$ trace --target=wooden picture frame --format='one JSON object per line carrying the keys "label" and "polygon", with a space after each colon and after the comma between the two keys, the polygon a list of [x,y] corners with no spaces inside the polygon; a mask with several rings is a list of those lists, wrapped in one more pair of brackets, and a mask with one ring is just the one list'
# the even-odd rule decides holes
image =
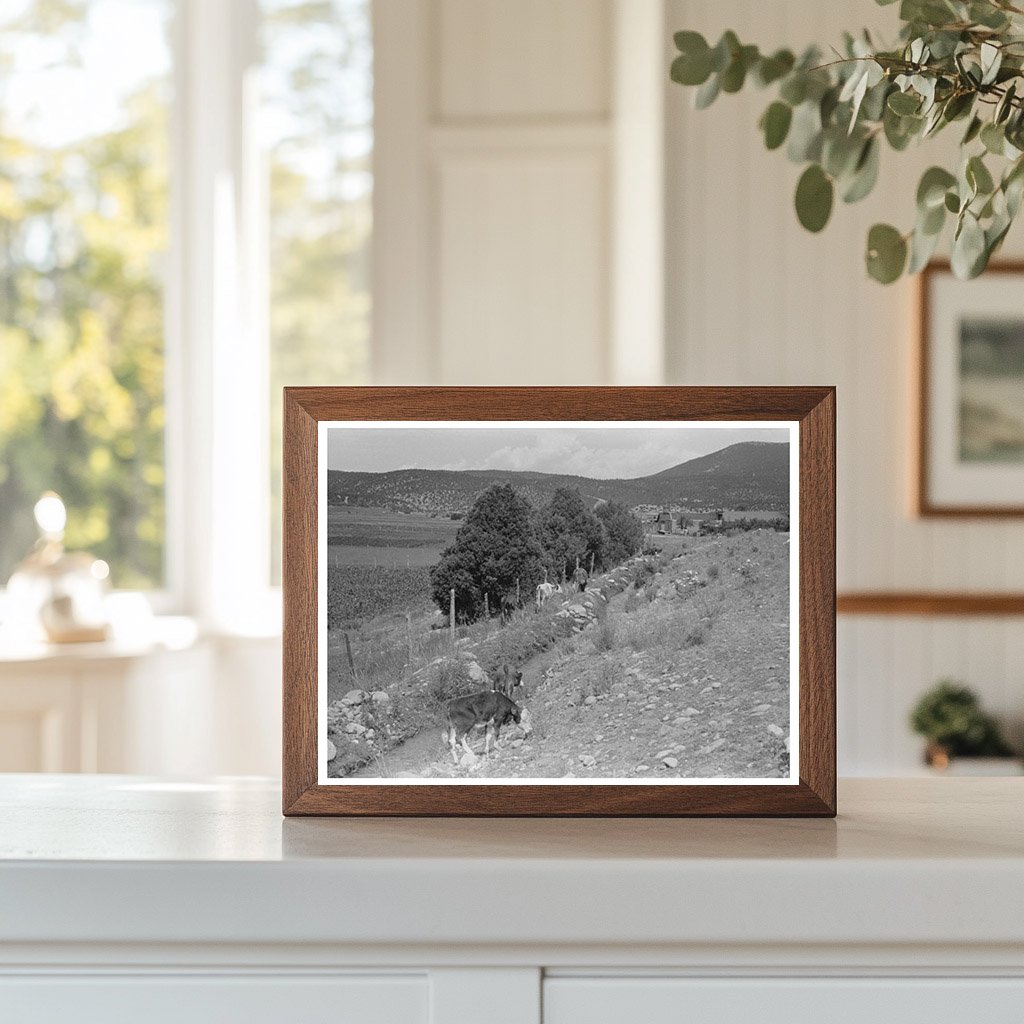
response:
{"label": "wooden picture frame", "polygon": [[[1002,313],[996,305],[992,320],[1012,313],[1024,332],[1024,314],[1015,312],[1020,300],[1007,286],[1007,277],[1018,277],[1017,290],[1024,284],[1024,261],[1001,261],[990,263],[982,278],[964,282],[954,278],[948,261],[933,261],[920,273],[917,284],[917,327],[915,372],[917,396],[914,444],[913,509],[920,518],[1003,518],[1024,516],[1024,497],[983,497],[1006,486],[992,477],[1019,478],[1018,491],[1024,495],[1024,460],[998,466],[979,457],[976,465],[955,466],[953,430],[957,428],[954,406],[957,397],[952,380],[957,353],[953,351],[948,320],[952,311],[961,314],[961,332],[967,316],[986,317],[996,292],[1005,288],[1006,298]],[[959,424],[962,450],[966,427],[961,410]]]}
{"label": "wooden picture frame", "polygon": [[[832,816],[836,814],[835,633],[835,391],[832,387],[468,388],[438,387],[301,387],[284,391],[283,546],[284,654],[283,661],[283,812],[287,815],[408,816]],[[792,621],[788,651],[797,660],[788,692],[797,715],[790,777],[753,784],[714,780],[719,784],[656,783],[643,780],[531,783],[529,779],[477,784],[369,784],[322,778],[319,749],[320,553],[321,482],[326,456],[318,441],[323,430],[369,421],[396,426],[463,422],[502,427],[498,421],[537,425],[705,427],[757,424],[791,430],[790,494],[797,497],[792,513],[799,555],[789,561]]]}

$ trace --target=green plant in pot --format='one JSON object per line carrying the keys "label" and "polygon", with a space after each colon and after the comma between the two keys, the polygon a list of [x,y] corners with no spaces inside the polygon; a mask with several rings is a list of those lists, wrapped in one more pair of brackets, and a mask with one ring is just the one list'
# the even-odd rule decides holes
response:
{"label": "green plant in pot", "polygon": [[981,709],[977,696],[969,688],[950,680],[943,680],[923,695],[911,714],[910,723],[914,731],[927,739],[925,758],[927,763],[938,768],[946,768],[954,757],[1013,757],[1013,751],[1005,741],[995,720]]}
{"label": "green plant in pot", "polygon": [[[670,66],[673,81],[696,88],[696,107],[707,108],[722,93],[736,93],[749,83],[775,92],[758,123],[769,151],[785,147],[789,160],[806,166],[796,186],[795,203],[798,221],[810,232],[822,231],[830,218],[837,195],[846,204],[861,201],[878,181],[883,144],[900,153],[912,143],[951,129],[962,133],[956,166],[931,166],[920,179],[911,225],[905,229],[877,223],[868,232],[865,260],[869,275],[884,285],[922,269],[931,258],[947,225],[952,224],[951,264],[959,278],[977,277],[1001,245],[1024,199],[1024,0],[900,0],[898,43],[879,46],[866,31],[856,37],[847,32],[829,53],[813,45],[799,56],[785,48],[766,55],[727,30],[713,47],[698,32],[682,31],[674,34],[679,55]],[[875,0],[882,7],[898,0]]]}

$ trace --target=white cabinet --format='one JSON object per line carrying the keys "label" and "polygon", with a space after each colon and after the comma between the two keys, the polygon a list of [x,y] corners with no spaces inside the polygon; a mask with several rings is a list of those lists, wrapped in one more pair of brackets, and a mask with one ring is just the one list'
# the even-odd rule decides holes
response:
{"label": "white cabinet", "polygon": [[837,821],[281,819],[279,786],[259,779],[28,775],[0,777],[0,1024],[137,1024],[320,1024],[775,1024],[1022,1024],[1024,1020],[1024,803],[1019,779],[841,780]]}
{"label": "white cabinet", "polygon": [[50,1024],[62,1020],[73,1020],[81,1024],[116,1024],[138,1021],[154,1024],[291,1024],[298,1022],[328,1021],[332,1024],[428,1024],[428,983],[425,974],[406,976],[364,976],[304,977],[300,975],[271,977],[194,975],[116,977],[99,973],[91,977],[0,978],[0,1019],[21,1024]]}
{"label": "white cabinet", "polygon": [[928,979],[818,977],[814,978],[689,978],[620,976],[612,978],[551,977],[544,984],[544,1024],[736,1024],[745,1020],[763,1024],[798,1024],[805,1021],[817,1024],[963,1024],[968,1021],[983,1021],[987,1024],[1019,1024],[1024,1018],[1024,979],[976,978]]}

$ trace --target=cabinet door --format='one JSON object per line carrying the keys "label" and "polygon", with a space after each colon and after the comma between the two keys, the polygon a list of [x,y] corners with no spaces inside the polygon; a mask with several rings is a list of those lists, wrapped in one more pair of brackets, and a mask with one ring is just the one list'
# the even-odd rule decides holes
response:
{"label": "cabinet door", "polygon": [[544,1024],[714,1024],[755,1021],[759,1024],[800,1024],[806,1020],[819,1024],[959,1024],[969,1021],[983,1021],[987,1024],[1020,1024],[1024,1019],[1024,978],[901,979],[799,978],[790,979],[614,978],[550,977],[544,983]]}
{"label": "cabinet door", "polygon": [[428,1024],[428,985],[425,975],[306,976],[122,976],[66,977],[42,976],[0,979],[0,1020],[20,1024],[53,1024],[64,1019],[82,1024],[118,1024],[141,1021],[151,1024],[289,1024],[308,1021],[329,1021],[333,1024]]}

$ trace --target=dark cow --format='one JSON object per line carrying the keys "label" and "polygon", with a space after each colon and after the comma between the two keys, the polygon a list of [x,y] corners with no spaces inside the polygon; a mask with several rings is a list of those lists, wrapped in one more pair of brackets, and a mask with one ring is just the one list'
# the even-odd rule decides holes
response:
{"label": "dark cow", "polygon": [[515,688],[522,685],[523,675],[522,670],[513,670],[508,664],[504,664],[494,674],[493,689],[511,698]]}
{"label": "dark cow", "polygon": [[459,741],[466,752],[473,753],[467,741],[468,734],[476,727],[481,725],[485,726],[485,754],[489,754],[491,733],[493,729],[495,746],[500,748],[500,732],[503,725],[513,722],[517,724],[521,722],[522,708],[504,694],[491,690],[449,700],[446,705],[447,727],[445,738],[450,747],[454,760],[457,765],[456,745]]}

